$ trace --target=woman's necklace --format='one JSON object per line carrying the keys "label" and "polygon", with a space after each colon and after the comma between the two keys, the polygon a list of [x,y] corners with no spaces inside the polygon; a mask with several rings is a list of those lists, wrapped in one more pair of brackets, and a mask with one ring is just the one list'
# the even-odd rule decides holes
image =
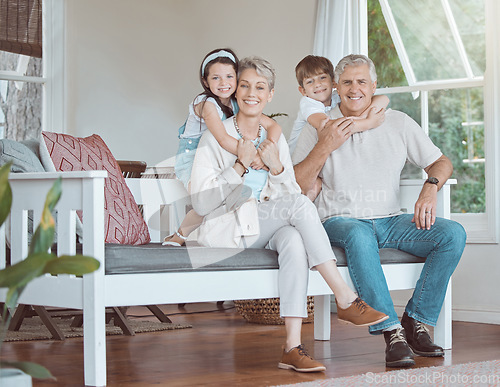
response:
{"label": "woman's necklace", "polygon": [[[259,128],[257,136],[254,140],[249,140],[257,147],[258,147],[262,130],[263,128],[261,124],[259,122]],[[238,134],[242,139],[243,137],[242,133],[241,133],[237,123],[236,116],[233,116],[233,120],[235,128]]]}

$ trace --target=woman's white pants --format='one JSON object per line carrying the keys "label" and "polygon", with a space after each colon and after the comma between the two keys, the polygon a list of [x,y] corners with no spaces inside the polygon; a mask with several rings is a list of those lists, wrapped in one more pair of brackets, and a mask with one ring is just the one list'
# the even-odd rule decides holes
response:
{"label": "woman's white pants", "polygon": [[[279,279],[280,311],[281,317],[307,317],[307,292],[309,273],[309,269],[327,261],[336,259],[333,252],[326,232],[319,218],[316,207],[306,196],[297,194],[286,196],[277,200],[259,202],[258,209],[260,232],[258,239],[248,247],[259,248],[265,247],[277,251],[279,263]],[[245,244],[244,238],[242,238],[241,247]]]}

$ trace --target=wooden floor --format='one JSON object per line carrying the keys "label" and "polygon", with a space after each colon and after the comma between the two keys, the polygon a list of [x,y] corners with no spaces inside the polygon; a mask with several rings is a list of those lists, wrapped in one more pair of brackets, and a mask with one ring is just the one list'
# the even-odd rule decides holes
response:
{"label": "wooden floor", "polygon": [[[341,323],[333,317],[332,340],[328,342],[313,341],[313,324],[303,324],[303,341],[316,359],[321,361],[328,367],[325,373],[303,374],[277,368],[284,336],[284,326],[257,325],[248,323],[238,315],[230,301],[223,304],[224,310],[217,310],[216,303],[187,304],[183,310],[174,305],[162,307],[171,317],[174,322],[192,324],[193,328],[153,333],[142,333],[132,337],[122,336],[107,336],[108,386],[146,386],[150,385],[173,386],[263,386],[295,383],[362,374],[368,372],[386,372],[384,360],[385,343],[381,336],[370,336],[365,328],[359,328]],[[34,386],[83,386],[83,349],[81,337],[62,341],[40,341],[9,343],[3,345],[2,356],[11,360],[27,360],[37,362],[47,367],[57,378],[56,382],[34,381]],[[459,364],[474,361],[494,360],[500,358],[500,325],[453,322],[453,350],[447,351],[444,358],[416,358],[416,367],[422,367]],[[131,308],[128,313],[133,315],[148,314],[147,308]]]}

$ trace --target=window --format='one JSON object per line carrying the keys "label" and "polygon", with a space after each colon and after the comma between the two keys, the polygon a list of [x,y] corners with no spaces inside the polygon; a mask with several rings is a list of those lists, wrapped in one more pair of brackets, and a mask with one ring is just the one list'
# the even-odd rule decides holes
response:
{"label": "window", "polygon": [[55,0],[33,0],[0,0],[0,138],[6,137],[17,140],[29,138],[37,138],[41,130],[48,129],[63,132],[64,126],[64,15],[64,2]]}
{"label": "window", "polygon": [[[419,123],[454,165],[454,176],[459,183],[452,187],[452,217],[462,223],[468,231],[468,242],[496,242],[498,229],[496,225],[495,176],[490,172],[496,168],[494,155],[495,141],[485,143],[485,138],[495,136],[494,125],[487,125],[485,116],[489,113],[485,105],[486,82],[485,78],[487,43],[486,3],[494,4],[489,0],[442,0],[438,2],[428,0],[416,2],[409,0],[367,0],[368,26],[368,54],[377,67],[379,92],[390,95],[390,107],[404,111]],[[426,173],[408,165],[403,172],[403,178],[420,178]]]}

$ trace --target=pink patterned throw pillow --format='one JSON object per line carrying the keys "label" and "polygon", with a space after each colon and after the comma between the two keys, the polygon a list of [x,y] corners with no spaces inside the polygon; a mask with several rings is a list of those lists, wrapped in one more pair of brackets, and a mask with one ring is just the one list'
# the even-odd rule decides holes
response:
{"label": "pink patterned throw pillow", "polygon": [[105,170],[109,173],[105,181],[104,191],[105,207],[105,243],[138,245],[150,243],[150,236],[147,226],[139,211],[138,207],[124,179],[121,171],[114,157],[100,136],[96,135],[80,138],[60,133],[42,132],[43,142],[45,144],[56,171],[74,171]]}

